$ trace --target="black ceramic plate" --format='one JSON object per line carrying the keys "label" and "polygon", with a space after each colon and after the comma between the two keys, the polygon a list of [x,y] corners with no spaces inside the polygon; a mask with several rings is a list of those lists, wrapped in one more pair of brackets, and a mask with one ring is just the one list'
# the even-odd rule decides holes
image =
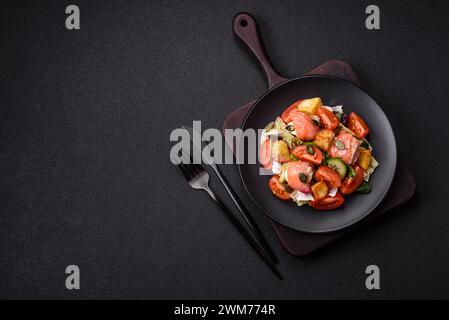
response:
{"label": "black ceramic plate", "polygon": [[370,129],[368,139],[373,148],[373,155],[380,164],[369,180],[373,190],[368,194],[352,194],[345,197],[345,203],[339,208],[329,211],[318,211],[306,205],[299,208],[293,201],[281,201],[273,195],[268,187],[269,176],[263,176],[259,175],[260,164],[240,164],[239,169],[242,181],[248,193],[257,206],[271,218],[286,226],[299,231],[314,233],[322,233],[340,230],[349,226],[364,218],[377,207],[387,193],[395,173],[397,157],[395,138],[390,123],[378,104],[371,96],[357,86],[344,80],[327,76],[305,76],[287,81],[273,88],[258,100],[247,115],[241,129],[260,129],[280,115],[285,108],[298,99],[320,97],[325,105],[343,105],[345,113],[355,112],[365,119]]}

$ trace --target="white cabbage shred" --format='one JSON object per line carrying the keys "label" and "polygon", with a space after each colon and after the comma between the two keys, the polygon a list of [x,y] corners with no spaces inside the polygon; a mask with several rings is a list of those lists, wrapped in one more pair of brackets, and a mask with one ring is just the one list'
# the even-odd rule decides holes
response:
{"label": "white cabbage shred", "polygon": [[294,202],[296,202],[298,206],[301,206],[309,202],[309,201],[313,201],[313,196],[309,193],[304,193],[297,190],[294,190],[290,195]]}
{"label": "white cabbage shred", "polygon": [[281,172],[281,163],[276,161],[273,161],[272,164],[272,169],[271,169],[274,174],[280,174]]}
{"label": "white cabbage shred", "polygon": [[343,106],[341,105],[336,106],[332,107],[332,111],[338,113],[344,113],[343,108]]}
{"label": "white cabbage shred", "polygon": [[328,106],[324,106],[322,107],[330,111],[337,113],[344,113],[342,104],[337,106],[332,106],[334,107]]}
{"label": "white cabbage shred", "polygon": [[380,165],[374,157],[371,157],[370,165],[366,171],[365,169],[364,175],[364,179],[367,183],[369,181],[370,177],[373,173],[375,169]]}
{"label": "white cabbage shred", "polygon": [[336,194],[338,190],[338,188],[333,188],[329,190],[328,195],[331,197],[335,197]]}

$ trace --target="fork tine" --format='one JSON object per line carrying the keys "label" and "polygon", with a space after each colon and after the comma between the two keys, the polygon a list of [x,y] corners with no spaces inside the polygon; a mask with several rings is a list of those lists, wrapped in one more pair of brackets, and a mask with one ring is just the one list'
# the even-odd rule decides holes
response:
{"label": "fork tine", "polygon": [[204,168],[202,165],[198,164],[193,164],[195,165],[192,165],[196,172],[198,174],[206,170]]}
{"label": "fork tine", "polygon": [[201,173],[205,171],[204,167],[202,165],[193,163],[193,159],[190,153],[186,151],[182,151],[181,156],[182,162],[178,165],[180,168],[187,181],[189,181]]}
{"label": "fork tine", "polygon": [[193,162],[193,158],[191,154],[188,155],[190,160],[189,164],[190,163],[193,170],[196,174],[198,174],[206,170],[204,168],[201,164],[196,164]]}
{"label": "fork tine", "polygon": [[191,178],[188,172],[185,164],[181,163],[178,166],[180,169],[182,173],[186,179],[187,181],[191,180]]}
{"label": "fork tine", "polygon": [[200,164],[194,164],[192,155],[190,153],[185,152],[185,153],[183,152],[181,156],[184,161],[183,161],[191,170],[194,174],[198,174],[205,170],[204,169]]}
{"label": "fork tine", "polygon": [[184,151],[182,151],[181,154],[181,163],[178,165],[186,179],[188,180],[186,181],[190,181],[195,175],[192,171],[190,167],[191,166],[189,161]]}
{"label": "fork tine", "polygon": [[191,177],[191,179],[195,177],[197,174],[193,169],[192,165],[191,164],[186,166],[189,173]]}
{"label": "fork tine", "polygon": [[195,165],[191,164],[186,164],[188,165],[185,165],[187,171],[191,178],[192,179],[197,175],[200,173],[195,169]]}

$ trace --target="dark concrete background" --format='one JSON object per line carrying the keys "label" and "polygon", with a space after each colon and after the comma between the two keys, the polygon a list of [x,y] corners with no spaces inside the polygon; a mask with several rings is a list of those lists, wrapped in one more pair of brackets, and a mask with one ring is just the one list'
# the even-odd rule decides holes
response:
{"label": "dark concrete background", "polygon": [[[449,274],[448,128],[449,10],[448,1],[251,1],[1,1],[0,99],[0,298],[287,298],[449,298]],[[417,181],[417,195],[409,203],[315,255],[305,258],[290,257],[280,245],[265,217],[255,209],[243,190],[236,167],[226,166],[223,171],[256,217],[281,260],[280,268],[287,280],[279,282],[230,225],[204,193],[191,190],[169,159],[169,134],[175,128],[202,119],[204,127],[221,127],[227,113],[265,92],[266,88],[263,76],[247,53],[232,36],[231,23],[233,16],[240,11],[248,11],[258,19],[271,58],[281,73],[287,76],[299,75],[329,59],[339,58],[351,64],[358,75],[364,88],[381,104],[409,158],[408,163]],[[381,291],[367,291],[364,286],[364,269],[370,263],[381,268]],[[381,8],[381,31],[368,31],[364,25],[366,6],[373,3]],[[81,268],[81,291],[65,290],[65,266],[75,264]],[[81,31],[65,30],[65,6],[78,4],[81,11]],[[223,191],[214,178],[213,185],[223,197]]]}

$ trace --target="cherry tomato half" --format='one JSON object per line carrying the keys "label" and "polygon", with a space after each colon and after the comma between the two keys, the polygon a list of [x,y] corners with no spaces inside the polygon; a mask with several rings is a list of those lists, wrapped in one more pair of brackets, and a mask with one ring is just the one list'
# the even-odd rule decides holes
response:
{"label": "cherry tomato half", "polygon": [[295,102],[285,109],[281,115],[281,119],[286,123],[289,123],[291,120],[289,116],[292,111],[296,111],[299,104],[301,103],[302,99]]}
{"label": "cherry tomato half", "polygon": [[285,200],[289,200],[290,198],[290,192],[288,192],[286,186],[280,183],[279,181],[279,177],[275,174],[269,181],[269,186],[273,194],[280,199]]}
{"label": "cherry tomato half", "polygon": [[337,188],[341,186],[341,181],[339,173],[331,168],[326,166],[322,166],[320,167],[319,167],[314,176],[317,181],[325,181],[329,187],[330,188]]}
{"label": "cherry tomato half", "polygon": [[355,172],[355,176],[354,176],[350,178],[345,178],[340,188],[341,193],[346,195],[355,192],[359,187],[362,183],[364,178],[364,170],[359,166],[354,164],[353,168]]}
{"label": "cherry tomato half", "polygon": [[333,130],[337,128],[340,122],[333,112],[325,108],[321,107],[317,109],[317,116],[319,117],[324,128],[327,129]]}
{"label": "cherry tomato half", "polygon": [[348,121],[348,127],[354,134],[358,139],[362,139],[364,137],[369,133],[369,129],[365,121],[359,116],[356,113],[352,112],[349,114]]}
{"label": "cherry tomato half", "polygon": [[318,210],[332,210],[337,208],[343,204],[344,203],[344,199],[343,195],[339,192],[337,192],[335,196],[335,197],[326,196],[325,198],[318,200],[319,199],[315,199],[309,203],[314,208]]}
{"label": "cherry tomato half", "polygon": [[315,146],[311,145],[303,145],[297,147],[293,150],[291,152],[292,154],[301,160],[303,160],[311,163],[315,165],[320,165],[322,161],[323,157],[323,155],[320,149]]}

